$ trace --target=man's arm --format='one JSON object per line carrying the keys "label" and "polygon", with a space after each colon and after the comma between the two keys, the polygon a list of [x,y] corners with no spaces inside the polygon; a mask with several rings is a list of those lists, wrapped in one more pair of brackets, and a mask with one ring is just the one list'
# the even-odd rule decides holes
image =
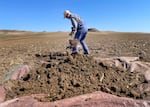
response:
{"label": "man's arm", "polygon": [[76,31],[77,27],[77,23],[75,19],[73,18],[71,18],[71,22],[73,27],[72,26],[72,30]]}
{"label": "man's arm", "polygon": [[77,29],[77,23],[75,19],[71,18],[72,27],[71,30],[72,30],[70,34],[68,34],[72,36]]}

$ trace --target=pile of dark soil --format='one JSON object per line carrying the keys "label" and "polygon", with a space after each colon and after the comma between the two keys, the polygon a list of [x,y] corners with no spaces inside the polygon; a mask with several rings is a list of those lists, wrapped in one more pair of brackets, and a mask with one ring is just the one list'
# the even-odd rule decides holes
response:
{"label": "pile of dark soil", "polygon": [[88,28],[88,32],[100,32],[98,29],[94,28]]}
{"label": "pile of dark soil", "polygon": [[45,98],[39,99],[41,101],[53,101],[71,97],[96,91],[101,91],[119,96],[128,97],[138,99],[142,99],[146,97],[147,93],[140,93],[139,90],[140,85],[145,82],[143,75],[138,76],[138,77],[133,73],[132,73],[125,71],[120,70],[116,68],[109,68],[103,65],[98,63],[94,60],[92,56],[82,55],[78,55],[74,56],[64,52],[53,52],[51,53],[47,53],[37,54],[35,55],[37,59],[37,60],[41,62],[37,64],[37,69],[33,70],[28,74],[20,80],[10,81],[7,83],[11,84],[12,90],[12,91],[7,93],[7,99],[13,99],[11,98],[22,96],[34,94],[48,94],[49,96]]}

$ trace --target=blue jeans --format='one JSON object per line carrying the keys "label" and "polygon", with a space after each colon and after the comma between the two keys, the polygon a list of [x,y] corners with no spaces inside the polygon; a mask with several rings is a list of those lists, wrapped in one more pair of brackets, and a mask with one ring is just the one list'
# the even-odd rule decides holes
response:
{"label": "blue jeans", "polygon": [[[87,30],[83,29],[79,30],[78,30],[75,35],[74,39],[77,39],[80,43],[81,44],[84,51],[84,53],[88,53],[88,51],[89,51],[87,46],[84,40],[85,40],[87,34]],[[75,52],[79,51],[78,50],[78,47],[76,46],[74,47],[73,47],[72,51]]]}

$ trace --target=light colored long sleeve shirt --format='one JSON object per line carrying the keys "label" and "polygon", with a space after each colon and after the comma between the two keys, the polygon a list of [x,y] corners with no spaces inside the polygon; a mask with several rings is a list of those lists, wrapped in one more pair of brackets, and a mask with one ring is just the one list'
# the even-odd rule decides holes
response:
{"label": "light colored long sleeve shirt", "polygon": [[81,26],[84,26],[83,20],[77,15],[73,14],[71,14],[71,20],[72,26],[72,30],[75,30],[73,31],[80,29]]}

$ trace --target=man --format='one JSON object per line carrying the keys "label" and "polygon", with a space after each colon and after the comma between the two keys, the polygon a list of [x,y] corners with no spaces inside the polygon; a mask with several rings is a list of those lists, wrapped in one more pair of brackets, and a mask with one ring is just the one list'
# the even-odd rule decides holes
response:
{"label": "man", "polygon": [[[84,53],[85,54],[89,54],[89,51],[87,46],[84,40],[85,40],[88,30],[84,23],[83,22],[83,21],[80,17],[76,15],[71,13],[69,10],[65,10],[64,13],[64,17],[70,20],[71,20],[72,26],[72,30],[69,35],[71,36],[75,33],[74,39],[78,40],[82,46]],[[74,54],[78,53],[78,49],[77,45],[75,46],[74,46],[72,50],[72,54]]]}

